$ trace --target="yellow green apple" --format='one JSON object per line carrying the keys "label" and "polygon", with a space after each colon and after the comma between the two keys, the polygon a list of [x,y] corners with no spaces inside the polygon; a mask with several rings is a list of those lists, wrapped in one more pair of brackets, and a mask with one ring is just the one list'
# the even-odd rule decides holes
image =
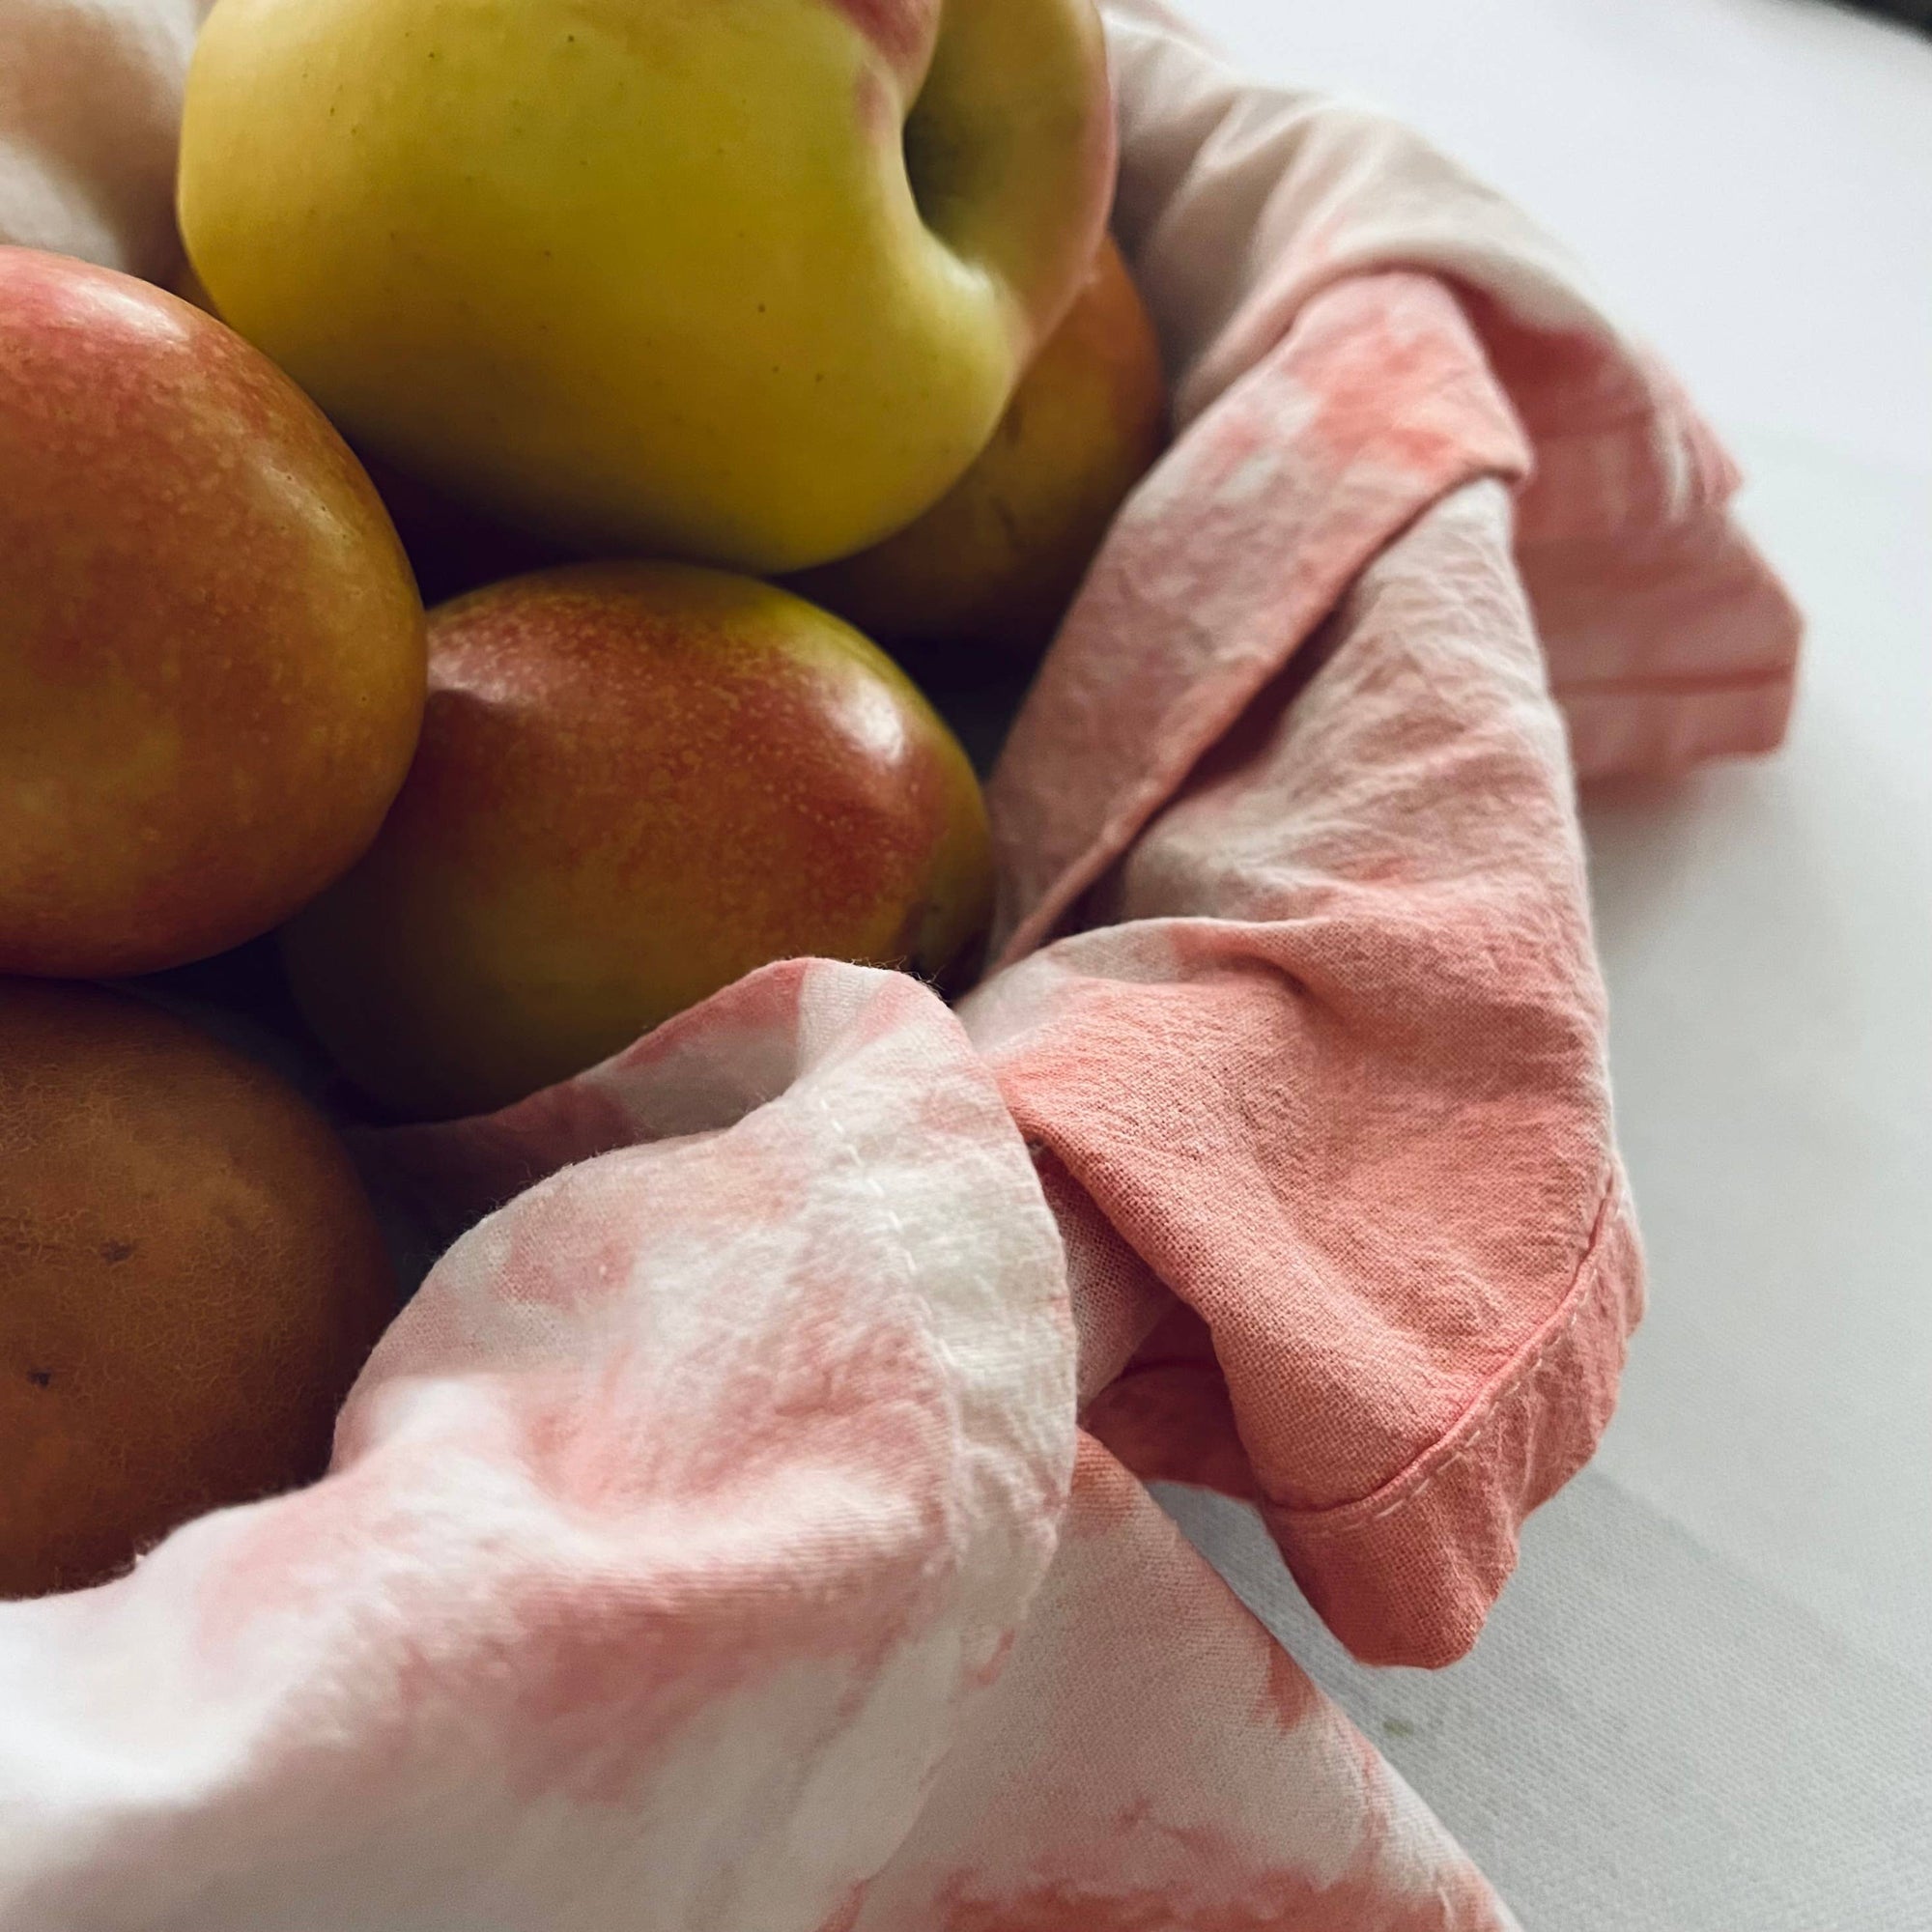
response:
{"label": "yellow green apple", "polygon": [[296,1000],[350,1079],[397,1114],[433,1118],[492,1109],[584,1067],[761,963],[805,953],[901,965],[937,979],[971,951],[989,914],[991,873],[984,806],[964,753],[900,670],[850,627],[793,595],[759,582],[691,565],[566,565],[482,589],[431,613],[430,696],[417,758],[377,842],[360,864],[283,930],[284,955]]}
{"label": "yellow green apple", "polygon": [[424,615],[400,544],[374,488],[337,434],[283,372],[219,322],[151,284],[64,257],[0,248],[0,972],[80,978],[142,973],[200,958],[270,929],[344,869],[372,839],[411,762],[425,692]]}
{"label": "yellow green apple", "polygon": [[801,568],[868,545],[913,519],[948,489],[990,437],[1024,368],[1069,305],[1100,237],[1112,185],[1113,128],[1101,28],[1090,0],[216,0],[187,77],[178,206],[190,257],[221,314],[296,376],[358,445],[581,549],[673,554],[767,573]]}
{"label": "yellow green apple", "polygon": [[797,577],[793,585],[902,656],[947,654],[950,668],[1005,668],[1037,658],[1049,642],[1121,504],[1159,453],[1166,434],[1167,402],[1158,340],[1118,247],[1106,240],[1072,307],[1029,369],[990,442],[955,485],[914,524],[867,551]]}

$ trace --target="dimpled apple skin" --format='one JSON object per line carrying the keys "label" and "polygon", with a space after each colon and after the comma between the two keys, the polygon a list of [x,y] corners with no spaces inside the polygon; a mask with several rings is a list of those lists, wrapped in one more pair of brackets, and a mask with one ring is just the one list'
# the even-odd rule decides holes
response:
{"label": "dimpled apple skin", "polygon": [[543,571],[473,593],[431,613],[430,697],[417,759],[380,838],[363,862],[283,931],[290,983],[309,1021],[349,1077],[395,1114],[427,1119],[493,1109],[593,1064],[753,968],[784,956],[820,955],[904,966],[936,979],[970,951],[989,917],[991,871],[984,808],[965,754],[904,674],[847,625],[764,582],[686,565],[612,563]]}
{"label": "dimpled apple skin", "polygon": [[911,526],[868,551],[798,577],[792,585],[910,661],[942,661],[950,670],[1000,669],[1037,659],[1049,643],[1121,505],[1157,457],[1167,435],[1167,399],[1158,340],[1124,263],[1111,238],[1105,242],[1073,306],[1027,372],[991,442],[950,492]]}
{"label": "dimpled apple skin", "polygon": [[380,498],[344,443],[308,400],[256,350],[205,313],[148,284],[73,260],[0,247],[0,971],[72,977],[129,975],[203,957],[270,928],[342,871],[371,840],[410,763],[425,692],[424,618],[405,556]]}
{"label": "dimpled apple skin", "polygon": [[315,1479],[327,1463],[336,1409],[398,1303],[398,1288],[372,1211],[346,1154],[324,1121],[283,1082],[186,1024],[142,1002],[96,988],[0,979],[0,1599],[96,1584],[189,1517]]}
{"label": "dimpled apple skin", "polygon": [[1099,238],[1112,186],[1114,134],[1102,33],[1092,0],[218,0],[198,42],[186,89],[179,205],[189,254],[220,313],[303,383],[355,444],[585,552],[677,555],[765,573],[804,567],[870,544],[912,519],[948,489],[990,436],[1024,366],[1070,302]]}

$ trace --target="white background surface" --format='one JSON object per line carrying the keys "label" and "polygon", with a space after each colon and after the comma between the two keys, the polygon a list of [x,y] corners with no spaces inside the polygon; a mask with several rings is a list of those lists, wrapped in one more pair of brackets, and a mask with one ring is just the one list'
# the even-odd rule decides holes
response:
{"label": "white background surface", "polygon": [[1592,801],[1587,810],[1601,941],[1611,990],[1619,1122],[1650,1251],[1652,1309],[1633,1352],[1620,1412],[1596,1463],[1528,1526],[1521,1568],[1472,1658],[1439,1675],[1354,1668],[1298,1603],[1251,1518],[1230,1504],[1174,1492],[1168,1503],[1455,1830],[1536,1932],[1932,1932],[1932,42],[1805,0],[1182,0],[1196,17],[1259,74],[1368,97],[1396,109],[1526,205],[1593,266],[1612,306],[1674,361],[1750,473],[1745,515],[1809,614],[1808,659],[1792,743],[1776,760]]}

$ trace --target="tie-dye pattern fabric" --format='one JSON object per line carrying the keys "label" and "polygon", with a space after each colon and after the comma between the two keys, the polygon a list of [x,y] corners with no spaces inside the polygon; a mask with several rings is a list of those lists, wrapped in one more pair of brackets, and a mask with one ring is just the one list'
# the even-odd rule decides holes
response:
{"label": "tie-dye pattern fabric", "polygon": [[817,961],[769,968],[595,1072],[492,1121],[393,1135],[384,1159],[428,1220],[490,1211],[452,1245],[383,1344],[343,1414],[333,1473],[312,1491],[203,1519],[101,1590],[0,1609],[0,1924],[43,1932],[679,1927],[787,1928],[1349,1927],[1470,1932],[1510,1922],[1431,1817],[1186,1545],[1131,1476],[1074,1428],[1073,1355],[1061,1238],[993,1077],[953,1016],[908,978]]}
{"label": "tie-dye pattern fabric", "polygon": [[[1407,133],[1359,110],[1243,83],[1146,0],[1109,10],[1124,149],[1119,222],[1176,371],[1179,438],[1121,519],[1013,733],[991,791],[1003,867],[997,971],[954,1014],[910,979],[820,961],[769,967],[591,1072],[490,1120],[381,1136],[370,1161],[447,1248],[358,1382],[323,1484],[186,1526],[109,1586],[0,1610],[0,1927],[6,1932],[1496,1932],[1512,1920],[1432,1817],[1153,1507],[1141,1476],[1205,1482],[1253,1499],[1321,1614],[1364,1657],[1438,1663],[1465,1649],[1511,1568],[1521,1517],[1585,1459],[1609,1411],[1641,1271],[1612,1130],[1572,772],[1648,769],[1775,743],[1790,697],[1796,619],[1725,510],[1736,476],[1671,382],[1606,320],[1547,240]],[[14,237],[159,273],[173,257],[163,182],[87,130],[169,123],[191,13],[158,0],[0,0],[0,34],[39,61],[30,89],[0,98],[0,220]]]}

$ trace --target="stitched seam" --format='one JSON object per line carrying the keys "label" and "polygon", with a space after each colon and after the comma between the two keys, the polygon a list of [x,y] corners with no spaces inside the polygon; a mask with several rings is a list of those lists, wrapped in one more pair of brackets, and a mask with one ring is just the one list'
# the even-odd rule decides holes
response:
{"label": "stitched seam", "polygon": [[924,1325],[936,1346],[939,1339],[931,1326],[929,1298],[921,1297],[922,1273],[900,1218],[869,1163],[865,1160],[838,1115],[821,1094],[814,1092],[809,1095],[813,1108],[824,1118],[850,1166],[857,1172],[867,1189],[873,1195],[891,1229],[896,1250],[903,1268],[904,1284],[910,1295],[922,1300],[928,1316]]}
{"label": "stitched seam", "polygon": [[[1297,1538],[1320,1540],[1352,1534],[1410,1506],[1440,1479],[1482,1447],[1496,1423],[1531,1388],[1588,1308],[1600,1298],[1605,1276],[1598,1263],[1611,1223],[1611,1209],[1621,1196],[1614,1161],[1608,1173],[1590,1235],[1563,1306],[1498,1375],[1451,1428],[1376,1492],[1353,1501],[1308,1511],[1264,1493],[1266,1508],[1292,1521]],[[1463,1438],[1444,1454],[1444,1446],[1460,1435]],[[1395,1492],[1378,1503],[1376,1497],[1392,1489]]]}

